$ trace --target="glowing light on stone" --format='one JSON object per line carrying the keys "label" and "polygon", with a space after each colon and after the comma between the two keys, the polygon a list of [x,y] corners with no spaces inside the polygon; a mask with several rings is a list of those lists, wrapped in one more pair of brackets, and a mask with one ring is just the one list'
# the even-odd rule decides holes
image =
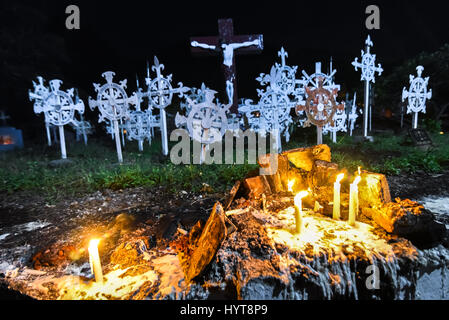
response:
{"label": "glowing light on stone", "polygon": [[89,252],[89,259],[92,273],[94,274],[96,282],[101,283],[103,283],[103,275],[101,263],[98,250],[98,245],[100,241],[101,240],[95,239],[94,239],[90,241],[88,250]]}
{"label": "glowing light on stone", "polygon": [[301,233],[302,221],[302,199],[308,196],[309,193],[306,191],[302,191],[296,195],[294,199],[295,207],[295,212],[296,230],[296,234],[300,234]]}
{"label": "glowing light on stone", "polygon": [[334,184],[334,193],[333,212],[333,219],[338,220],[340,219],[340,200],[341,182],[344,178],[344,173],[338,175],[335,183]]}
{"label": "glowing light on stone", "polygon": [[349,218],[348,222],[351,226],[355,226],[355,223],[357,215],[359,210],[358,201],[358,185],[361,181],[361,177],[357,176],[354,181],[350,186],[350,190],[349,209]]}

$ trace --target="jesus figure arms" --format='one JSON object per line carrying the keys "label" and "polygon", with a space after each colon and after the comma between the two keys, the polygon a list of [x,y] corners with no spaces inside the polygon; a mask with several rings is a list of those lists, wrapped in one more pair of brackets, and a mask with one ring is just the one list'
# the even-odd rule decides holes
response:
{"label": "jesus figure arms", "polygon": [[260,44],[260,39],[256,39],[256,40],[244,42],[242,43],[234,43],[227,45],[222,45],[223,48],[225,48],[225,46],[229,46],[233,48],[231,49],[238,49],[243,47],[247,47],[255,45],[259,46]]}
{"label": "jesus figure arms", "polygon": [[216,46],[200,43],[199,43],[196,41],[192,41],[191,44],[192,47],[197,47],[210,50],[215,50],[216,48]]}

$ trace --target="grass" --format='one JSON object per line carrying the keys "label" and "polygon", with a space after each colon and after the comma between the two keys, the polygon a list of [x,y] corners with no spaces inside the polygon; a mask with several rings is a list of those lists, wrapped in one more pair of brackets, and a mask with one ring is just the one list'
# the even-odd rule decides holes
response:
{"label": "grass", "polygon": [[420,149],[414,146],[410,138],[402,135],[384,135],[376,136],[375,143],[354,143],[350,137],[344,137],[335,144],[328,142],[332,150],[333,162],[338,163],[342,167],[352,170],[356,170],[360,166],[371,171],[389,175],[410,174],[416,173],[422,171],[429,173],[437,173],[442,171],[449,167],[449,135],[432,134],[431,137],[434,143],[434,147],[426,151]]}
{"label": "grass", "polygon": [[[67,167],[53,168],[49,166],[49,162],[60,157],[58,146],[50,148],[39,145],[20,151],[0,154],[0,192],[6,193],[25,192],[38,193],[51,202],[65,197],[78,196],[106,189],[124,189],[134,187],[143,187],[164,186],[170,192],[186,191],[199,192],[221,192],[231,187],[235,181],[241,179],[250,171],[256,169],[258,165],[173,165],[168,158],[161,157],[160,144],[156,140],[150,148],[147,143],[143,153],[138,152],[136,143],[128,142],[124,151],[125,164],[118,166],[113,141],[91,141],[87,147],[80,143],[68,143],[68,155],[75,164]],[[341,136],[335,145],[325,136],[325,143],[329,144],[332,150],[333,161],[337,163],[343,168],[354,171],[360,166],[366,169],[391,175],[421,171],[435,173],[449,167],[449,135],[433,135],[432,137],[437,147],[427,152],[421,151],[413,146],[410,140],[404,136],[376,136],[376,143],[354,143],[351,137]],[[305,146],[298,137],[292,137],[292,141],[284,147],[285,150]]]}
{"label": "grass", "polygon": [[189,165],[173,165],[170,160],[160,156],[160,143],[154,142],[150,149],[146,143],[143,154],[137,151],[137,143],[127,143],[124,152],[124,165],[118,165],[114,145],[100,141],[90,141],[87,147],[80,143],[68,145],[68,156],[75,164],[67,167],[53,168],[49,166],[49,161],[61,158],[58,147],[33,148],[14,152],[0,154],[0,192],[14,193],[20,191],[39,193],[51,201],[69,196],[77,196],[90,193],[98,190],[109,189],[119,190],[134,187],[146,187],[161,186],[166,187],[168,191],[175,192],[183,190],[197,192],[203,191],[212,192],[219,192],[230,188],[236,180],[242,179],[248,171],[256,169],[257,165],[213,165],[209,166]]}

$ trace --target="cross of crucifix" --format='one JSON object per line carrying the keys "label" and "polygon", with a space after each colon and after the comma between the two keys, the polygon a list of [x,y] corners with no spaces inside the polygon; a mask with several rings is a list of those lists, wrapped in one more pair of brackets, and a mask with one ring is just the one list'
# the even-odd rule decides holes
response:
{"label": "cross of crucifix", "polygon": [[222,64],[226,87],[226,90],[229,102],[233,104],[230,109],[230,113],[238,113],[238,103],[236,74],[235,61],[235,55],[238,54],[260,53],[263,49],[263,35],[234,35],[233,23],[233,19],[219,19],[218,22],[219,36],[201,37],[194,37],[190,39],[193,54],[204,54],[206,49],[214,54],[223,55],[223,64]]}

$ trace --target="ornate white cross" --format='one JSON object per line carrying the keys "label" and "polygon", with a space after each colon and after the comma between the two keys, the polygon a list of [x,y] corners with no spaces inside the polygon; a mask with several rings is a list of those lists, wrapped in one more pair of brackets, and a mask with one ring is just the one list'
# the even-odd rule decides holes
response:
{"label": "ornate white cross", "polygon": [[83,136],[85,146],[86,144],[87,146],[87,136],[91,134],[92,134],[93,130],[92,126],[89,122],[84,120],[83,116],[81,115],[79,120],[74,119],[72,126],[76,133],[76,140],[79,141],[81,136]]}
{"label": "ornate white cross", "polygon": [[409,77],[410,87],[408,91],[405,87],[403,88],[402,99],[403,103],[408,98],[407,114],[414,113],[413,118],[413,129],[416,129],[418,126],[418,113],[421,112],[426,113],[426,100],[430,100],[432,97],[432,91],[430,88],[429,92],[427,88],[430,77],[422,78],[422,73],[424,70],[424,66],[419,66],[415,69],[417,70],[417,77],[410,75]]}
{"label": "ornate white cross", "polygon": [[150,119],[147,112],[140,111],[139,109],[135,111],[131,111],[128,119],[125,124],[126,132],[127,132],[128,140],[138,140],[139,151],[143,152],[143,143],[146,138],[151,145],[152,134],[151,136],[151,126]]}
{"label": "ornate white cross", "polygon": [[83,101],[79,99],[75,104],[73,101],[74,89],[67,90],[67,92],[60,90],[60,88],[63,82],[55,79],[50,81],[50,92],[44,99],[40,105],[36,106],[35,111],[44,113],[46,121],[54,126],[58,126],[59,130],[61,152],[62,160],[67,158],[64,129],[64,125],[74,122],[75,111],[77,111],[83,115],[85,107]]}
{"label": "ornate white cross", "polygon": [[161,133],[163,154],[167,156],[169,152],[168,147],[167,124],[166,113],[165,108],[171,104],[174,94],[179,94],[180,98],[191,89],[183,86],[182,82],[178,82],[178,88],[173,88],[171,83],[172,79],[172,75],[165,77],[162,74],[162,70],[164,70],[165,66],[159,63],[158,57],[154,57],[154,64],[151,70],[156,72],[156,78],[152,80],[149,75],[149,70],[147,73],[146,83],[148,87],[148,91],[144,94],[148,97],[150,105],[160,110],[160,127]]}
{"label": "ornate white cross", "polygon": [[329,121],[323,128],[323,134],[326,135],[329,133],[331,134],[332,140],[335,144],[337,141],[337,132],[347,132],[347,121],[348,116],[345,109],[341,109],[343,110],[337,110],[333,118],[333,125]]}
{"label": "ornate white cross", "polygon": [[317,127],[317,143],[318,145],[322,144],[322,131],[326,124],[330,123],[331,128],[335,126],[334,121],[335,114],[339,111],[344,111],[344,104],[337,104],[336,99],[338,93],[338,89],[329,90],[324,87],[322,78],[318,76],[318,88],[310,87],[305,87],[307,99],[304,103],[296,107],[296,112],[306,111],[307,120],[304,124],[304,127],[308,127],[311,123]]}
{"label": "ornate white cross", "polygon": [[204,102],[198,102],[191,100],[187,95],[185,98],[191,107],[187,116],[183,116],[177,113],[175,120],[176,127],[186,127],[192,139],[202,144],[202,152],[200,158],[200,163],[203,163],[205,157],[205,153],[209,145],[222,139],[228,128],[228,123],[229,121],[226,115],[232,105],[232,101],[226,105],[216,104],[213,102],[215,97],[216,91],[209,89],[205,89]]}
{"label": "ornate white cross", "polygon": [[110,71],[102,74],[102,76],[106,79],[106,83],[102,86],[94,83],[94,87],[97,94],[97,99],[95,100],[89,97],[89,105],[92,111],[93,109],[98,108],[100,112],[99,118],[99,122],[103,122],[107,119],[114,125],[114,135],[119,163],[123,163],[123,159],[120,141],[119,128],[118,121],[128,117],[129,104],[137,105],[138,99],[135,93],[130,99],[126,92],[127,81],[126,79],[117,84],[113,80],[115,73]]}
{"label": "ornate white cross", "polygon": [[287,95],[294,95],[298,101],[303,99],[304,89],[304,83],[303,79],[296,79],[296,74],[299,66],[288,66],[286,63],[286,59],[288,56],[288,54],[282,46],[281,49],[278,53],[278,57],[282,58],[280,64],[276,62],[274,66],[276,70],[276,78],[272,80],[271,74],[269,75],[262,73],[260,75],[256,80],[263,86],[270,85],[272,90],[283,93]]}
{"label": "ornate white cross", "polygon": [[365,42],[366,46],[366,52],[362,49],[362,61],[358,63],[358,58],[355,58],[355,60],[352,64],[357,72],[359,67],[362,71],[361,76],[361,81],[365,81],[365,97],[364,120],[364,137],[368,137],[368,126],[370,110],[369,102],[370,88],[370,82],[375,83],[375,76],[377,71],[380,77],[383,71],[380,63],[377,68],[375,64],[376,60],[376,55],[370,53],[370,49],[373,45],[369,34]]}
{"label": "ornate white cross", "polygon": [[347,106],[351,105],[352,107],[350,112],[348,115],[348,123],[350,131],[350,136],[352,136],[355,128],[355,124],[358,118],[358,115],[356,101],[357,95],[358,94],[354,93],[354,97],[352,101],[348,100],[348,96],[347,94],[346,100],[346,104]]}
{"label": "ornate white cross", "polygon": [[[206,90],[209,90],[203,82],[200,88],[191,88],[190,93],[186,95],[187,97],[188,95],[189,99],[196,103],[200,103],[205,101],[205,96]],[[190,113],[191,109],[191,104],[185,101],[181,101],[180,106],[181,110],[185,110],[186,114]]]}
{"label": "ornate white cross", "polygon": [[291,101],[287,95],[283,91],[272,89],[274,88],[278,89],[275,83],[281,76],[274,65],[271,70],[269,79],[264,76],[265,80],[270,82],[270,86],[265,89],[267,90],[259,89],[257,91],[260,98],[258,104],[253,104],[253,101],[249,99],[245,100],[244,104],[239,107],[239,112],[245,114],[251,129],[262,134],[266,134],[268,132],[275,135],[278,151],[282,152],[281,135],[283,134],[288,142],[290,138],[289,125],[293,122],[290,113],[297,103]]}
{"label": "ornate white cross", "polygon": [[[50,90],[44,85],[44,81],[45,81],[41,76],[37,76],[38,82],[36,82],[32,81],[34,89],[34,92],[33,92],[29,90],[29,97],[30,101],[34,101],[34,112],[37,114],[42,112],[42,105],[43,101],[47,95],[48,95]],[[45,125],[47,137],[48,145],[51,146],[52,142],[50,130],[50,126],[51,126],[47,118],[45,118]]]}

